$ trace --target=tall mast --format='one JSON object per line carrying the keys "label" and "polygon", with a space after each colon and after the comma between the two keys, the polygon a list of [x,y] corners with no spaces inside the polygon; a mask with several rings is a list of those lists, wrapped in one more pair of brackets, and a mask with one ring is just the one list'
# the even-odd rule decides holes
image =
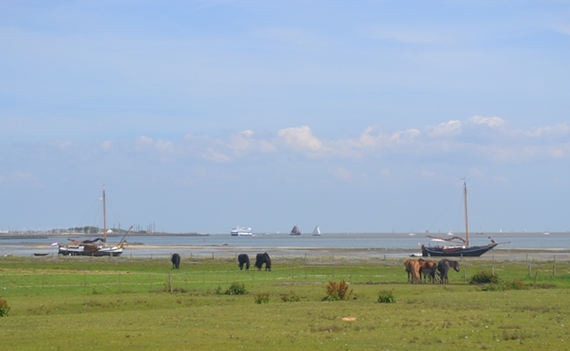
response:
{"label": "tall mast", "polygon": [[107,231],[106,226],[106,201],[105,188],[103,184],[103,192],[102,196],[103,208],[103,227],[104,241],[106,244],[106,235]]}
{"label": "tall mast", "polygon": [[469,233],[468,216],[467,197],[467,193],[466,182],[464,182],[464,206],[465,216],[465,220],[466,246],[469,247],[470,247],[469,238]]}

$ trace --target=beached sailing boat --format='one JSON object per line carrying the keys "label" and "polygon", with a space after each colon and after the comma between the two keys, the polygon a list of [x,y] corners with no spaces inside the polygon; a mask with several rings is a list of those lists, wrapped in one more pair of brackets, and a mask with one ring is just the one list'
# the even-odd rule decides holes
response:
{"label": "beached sailing boat", "polygon": [[132,225],[116,246],[108,246],[106,240],[107,233],[108,233],[106,225],[106,199],[105,188],[103,187],[102,203],[103,207],[103,238],[98,238],[91,240],[79,240],[69,239],[70,243],[67,245],[58,245],[58,254],[69,256],[118,256],[123,253],[125,240],[126,237],[132,228]]}
{"label": "beached sailing boat", "polygon": [[317,225],[313,231],[312,234],[314,236],[321,236],[321,232],[319,226]]}
{"label": "beached sailing boat", "polygon": [[422,256],[426,257],[431,256],[444,256],[459,257],[463,256],[468,257],[478,257],[492,249],[500,244],[491,239],[491,243],[481,246],[471,246],[469,239],[468,211],[467,206],[467,189],[465,181],[463,194],[464,198],[465,233],[465,238],[454,236],[450,238],[442,238],[429,236],[433,241],[441,243],[453,243],[450,245],[427,246],[421,245],[422,252]]}

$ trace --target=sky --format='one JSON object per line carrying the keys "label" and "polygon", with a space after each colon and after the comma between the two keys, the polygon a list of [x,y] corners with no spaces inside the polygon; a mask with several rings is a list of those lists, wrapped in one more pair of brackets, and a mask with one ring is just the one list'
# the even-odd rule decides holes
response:
{"label": "sky", "polygon": [[455,208],[464,182],[468,185],[471,231],[570,231],[568,201],[570,194],[570,3],[566,1],[259,1],[255,0],[173,1],[28,1],[4,0],[0,2],[0,230],[40,230],[93,224],[89,212],[106,188],[109,223],[173,232],[228,233],[236,225],[252,227],[254,232],[289,232],[294,225],[309,233],[318,224],[323,232],[442,232],[463,230]]}

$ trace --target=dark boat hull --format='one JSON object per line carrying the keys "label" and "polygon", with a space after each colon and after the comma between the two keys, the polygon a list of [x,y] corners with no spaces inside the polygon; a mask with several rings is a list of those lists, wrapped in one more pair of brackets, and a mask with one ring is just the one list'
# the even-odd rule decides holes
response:
{"label": "dark boat hull", "polygon": [[70,248],[60,247],[58,251],[58,255],[69,256],[87,256],[94,257],[111,256],[116,257],[121,255],[123,251],[122,249],[116,250],[83,250],[74,248]]}
{"label": "dark boat hull", "polygon": [[478,257],[484,254],[492,249],[497,246],[497,243],[493,243],[488,245],[480,246],[474,246],[462,248],[463,247],[422,247],[422,256],[427,257]]}

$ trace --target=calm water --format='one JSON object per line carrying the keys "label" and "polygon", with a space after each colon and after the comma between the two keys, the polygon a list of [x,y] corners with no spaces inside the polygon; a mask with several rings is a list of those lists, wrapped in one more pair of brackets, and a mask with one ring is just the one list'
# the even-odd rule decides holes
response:
{"label": "calm water", "polygon": [[[233,237],[228,234],[213,234],[206,236],[138,236],[134,235],[127,238],[129,243],[141,243],[142,245],[131,251],[137,255],[149,255],[154,252],[158,254],[165,250],[157,249],[145,249],[143,245],[183,245],[204,246],[204,248],[220,247],[225,244],[231,248],[256,248],[260,250],[269,250],[273,248],[292,249],[296,250],[322,248],[322,249],[363,248],[375,250],[388,249],[419,249],[418,243],[428,245],[430,240],[424,233],[412,235],[408,233],[362,233],[330,234],[325,233],[321,236],[304,235],[298,236],[292,236],[288,234],[260,234],[249,237]],[[492,236],[496,242],[511,242],[499,245],[498,249],[570,249],[570,233],[551,233],[547,235],[540,233],[516,233],[496,233],[480,235],[471,234],[471,245],[481,245],[486,244],[490,241],[487,237]],[[16,237],[0,239],[0,254],[30,255],[34,252],[57,252],[57,249],[50,246],[53,242],[66,243],[67,237],[52,236],[39,238],[20,238]],[[118,241],[120,238],[112,237],[107,239],[110,243]],[[45,248],[29,248],[30,244],[45,246]],[[447,234],[431,234],[443,237],[447,237]]]}

